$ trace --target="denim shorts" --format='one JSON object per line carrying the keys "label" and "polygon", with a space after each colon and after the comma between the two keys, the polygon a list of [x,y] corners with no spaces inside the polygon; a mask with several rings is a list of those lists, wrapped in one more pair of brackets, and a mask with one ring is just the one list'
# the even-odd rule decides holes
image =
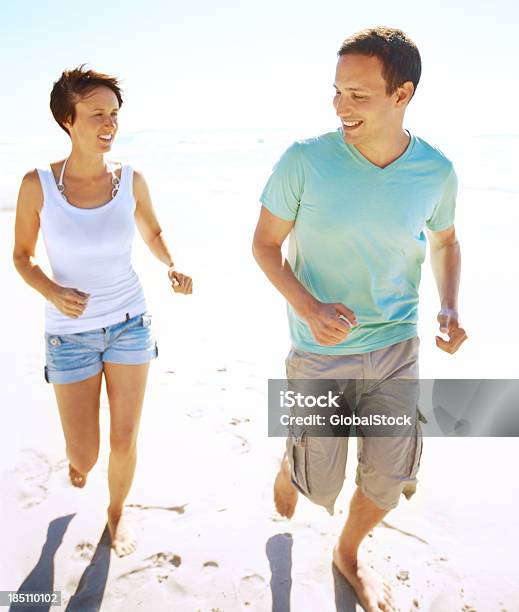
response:
{"label": "denim shorts", "polygon": [[158,356],[158,348],[151,327],[151,314],[143,313],[126,320],[106,327],[84,332],[68,334],[52,334],[45,331],[46,357],[46,364],[44,369],[45,379],[48,383],[63,384],[78,382],[93,376],[102,371],[104,362],[123,364],[144,364]]}

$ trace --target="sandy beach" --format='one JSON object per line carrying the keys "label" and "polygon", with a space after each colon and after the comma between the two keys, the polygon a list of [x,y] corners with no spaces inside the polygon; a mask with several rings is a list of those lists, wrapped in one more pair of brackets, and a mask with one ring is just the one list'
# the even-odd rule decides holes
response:
{"label": "sandy beach", "polygon": [[[22,282],[11,263],[14,215],[9,201],[0,212],[0,251],[2,344],[1,353],[2,405],[0,560],[0,590],[62,591],[61,610],[227,612],[360,610],[347,583],[331,567],[331,550],[343,526],[354,485],[355,445],[351,445],[346,480],[333,517],[301,497],[292,521],[276,515],[271,490],[285,440],[267,437],[267,379],[281,377],[289,345],[283,300],[275,295],[251,259],[250,241],[258,210],[257,197],[278,150],[251,139],[250,147],[174,156],[146,151],[132,163],[145,171],[159,215],[179,268],[194,277],[194,296],[172,296],[162,267],[136,238],[134,263],[143,283],[159,344],[159,359],[152,363],[140,432],[137,471],[127,504],[140,541],[136,552],[121,560],[111,553],[105,527],[106,522],[109,413],[104,389],[101,408],[101,456],[82,491],[69,484],[63,436],[51,385],[44,382],[43,299]],[[519,612],[519,572],[516,552],[519,541],[517,442],[515,438],[432,439],[425,439],[417,492],[410,502],[404,500],[370,536],[363,549],[373,566],[390,580],[400,611],[465,612]],[[500,330],[515,296],[502,270],[489,260],[485,244],[501,245],[500,261],[508,261],[519,212],[511,212],[514,193],[495,194],[469,187],[461,191],[457,216],[463,259],[460,311],[470,338],[456,356],[443,355],[435,346],[437,298],[428,261],[423,266],[420,320],[422,378],[515,378],[518,329]],[[495,218],[507,219],[507,227],[487,222],[486,207],[491,204]],[[228,167],[232,164],[239,181],[230,181]]]}

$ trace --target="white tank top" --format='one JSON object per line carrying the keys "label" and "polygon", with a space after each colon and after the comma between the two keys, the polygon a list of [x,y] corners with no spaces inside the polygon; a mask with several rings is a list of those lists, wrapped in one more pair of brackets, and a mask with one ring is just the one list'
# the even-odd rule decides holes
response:
{"label": "white tank top", "polygon": [[37,169],[45,198],[40,214],[40,225],[54,280],[58,285],[77,289],[90,294],[90,299],[82,315],[77,318],[68,317],[59,311],[49,300],[45,304],[45,331],[52,334],[76,333],[106,327],[145,312],[147,308],[142,287],[131,263],[131,251],[135,228],[134,212],[136,204],[133,194],[133,169],[125,164],[121,170],[121,177],[119,189],[108,203],[92,209],[79,208],[67,202],[59,191],[51,170]]}

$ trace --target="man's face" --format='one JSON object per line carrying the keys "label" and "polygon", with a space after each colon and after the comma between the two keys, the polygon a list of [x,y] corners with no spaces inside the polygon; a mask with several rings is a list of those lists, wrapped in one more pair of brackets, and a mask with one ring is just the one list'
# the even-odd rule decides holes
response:
{"label": "man's face", "polygon": [[337,115],[340,119],[343,133],[346,143],[358,145],[368,145],[378,144],[401,128],[401,124],[405,107],[412,92],[412,84],[408,83],[405,88],[399,88],[389,97],[386,92],[386,83],[382,75],[382,64],[377,57],[357,54],[347,54],[339,58],[337,66],[334,86],[336,91],[333,103]]}

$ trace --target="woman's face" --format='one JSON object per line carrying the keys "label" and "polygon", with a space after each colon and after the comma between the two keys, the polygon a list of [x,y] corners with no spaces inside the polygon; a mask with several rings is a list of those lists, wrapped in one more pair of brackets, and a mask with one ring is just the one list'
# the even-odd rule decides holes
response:
{"label": "woman's face", "polygon": [[118,117],[119,105],[116,95],[109,87],[99,86],[87,95],[79,99],[75,104],[76,116],[73,124],[68,122],[64,124],[69,131],[73,146],[77,146],[86,152],[95,153],[104,153],[110,150],[118,129]]}

